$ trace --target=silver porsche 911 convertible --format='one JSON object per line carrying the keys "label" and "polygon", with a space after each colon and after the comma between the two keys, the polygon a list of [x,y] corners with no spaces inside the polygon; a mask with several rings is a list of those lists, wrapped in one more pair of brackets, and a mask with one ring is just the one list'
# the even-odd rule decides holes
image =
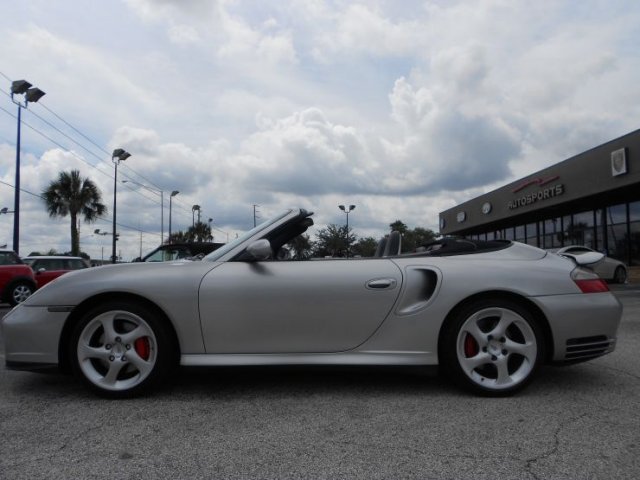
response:
{"label": "silver porsche 911 convertible", "polygon": [[5,316],[3,323],[7,369],[40,370],[52,367],[72,372],[88,387],[102,396],[117,398],[138,395],[160,385],[174,366],[263,365],[438,365],[456,384],[484,395],[508,395],[526,386],[542,363],[575,363],[613,352],[622,306],[595,273],[579,264],[601,260],[583,256],[571,259],[511,241],[474,242],[446,238],[414,253],[400,255],[400,235],[393,231],[381,244],[374,258],[327,259],[295,261],[283,254],[289,242],[312,226],[311,212],[298,209],[285,211],[197,262],[140,263],[106,266],[69,273],[46,285]]}

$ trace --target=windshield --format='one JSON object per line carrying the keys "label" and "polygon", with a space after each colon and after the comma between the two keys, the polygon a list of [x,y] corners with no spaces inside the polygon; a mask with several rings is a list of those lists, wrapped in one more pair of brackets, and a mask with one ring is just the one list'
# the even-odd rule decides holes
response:
{"label": "windshield", "polygon": [[210,261],[216,261],[224,255],[235,248],[242,243],[253,236],[260,231],[276,223],[291,213],[293,210],[288,210],[266,221],[255,227],[251,230],[243,234],[231,242],[223,246],[206,256],[203,260]]}

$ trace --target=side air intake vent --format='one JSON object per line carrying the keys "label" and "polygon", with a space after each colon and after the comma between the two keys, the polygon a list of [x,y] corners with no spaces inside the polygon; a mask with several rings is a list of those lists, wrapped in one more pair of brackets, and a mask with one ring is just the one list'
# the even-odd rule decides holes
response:
{"label": "side air intake vent", "polygon": [[566,349],[565,360],[570,361],[574,361],[585,360],[603,355],[613,350],[615,343],[615,339],[611,339],[603,335],[598,336],[586,337],[570,339],[566,341]]}

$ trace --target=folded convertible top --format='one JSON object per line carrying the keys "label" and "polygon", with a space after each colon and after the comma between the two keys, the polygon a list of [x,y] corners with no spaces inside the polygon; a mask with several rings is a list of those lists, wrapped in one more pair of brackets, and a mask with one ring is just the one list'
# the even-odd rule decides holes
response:
{"label": "folded convertible top", "polygon": [[461,255],[468,254],[495,251],[505,249],[512,245],[512,242],[508,240],[494,240],[488,241],[472,240],[457,238],[444,238],[425,245],[419,249],[418,253],[422,255],[439,256]]}

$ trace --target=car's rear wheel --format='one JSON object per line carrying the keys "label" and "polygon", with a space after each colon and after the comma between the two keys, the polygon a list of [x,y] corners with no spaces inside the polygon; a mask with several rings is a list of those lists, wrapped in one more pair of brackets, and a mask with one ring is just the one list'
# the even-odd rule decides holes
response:
{"label": "car's rear wheel", "polygon": [[503,396],[512,394],[524,387],[532,378],[544,355],[544,344],[541,329],[530,311],[515,302],[495,299],[478,301],[464,307],[457,312],[444,327],[441,345],[441,359],[445,370],[455,383],[476,393],[494,396]]}
{"label": "car's rear wheel", "polygon": [[69,346],[69,354],[74,372],[90,389],[102,396],[109,398],[127,398],[146,393],[161,381],[174,365],[175,353],[169,330],[160,316],[154,310],[133,302],[120,302],[116,301],[103,304],[87,312],[74,327]]}
{"label": "car's rear wheel", "polygon": [[624,284],[627,280],[627,272],[625,268],[621,266],[619,266],[615,269],[614,276],[614,282],[618,284]]}
{"label": "car's rear wheel", "polygon": [[19,282],[11,286],[9,293],[9,302],[11,306],[14,306],[25,301],[34,291],[34,287],[25,282]]}

